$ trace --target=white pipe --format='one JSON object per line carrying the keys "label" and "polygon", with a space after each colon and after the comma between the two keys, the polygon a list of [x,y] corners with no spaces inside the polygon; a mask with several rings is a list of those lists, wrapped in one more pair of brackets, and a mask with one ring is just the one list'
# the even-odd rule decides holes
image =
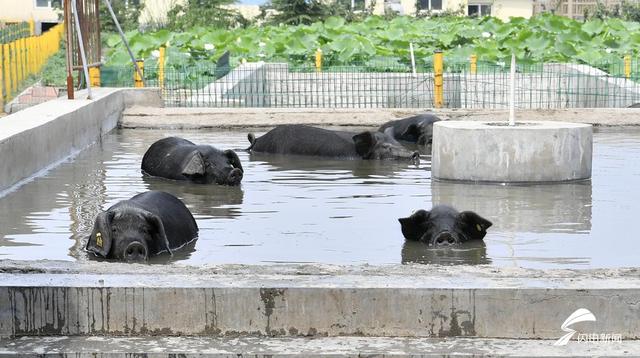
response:
{"label": "white pipe", "polygon": [[515,126],[515,87],[516,65],[515,54],[512,54],[511,60],[510,77],[510,88],[509,111],[509,126]]}
{"label": "white pipe", "polygon": [[77,12],[76,0],[71,0],[72,8],[75,21],[75,25],[79,44],[81,57],[83,64],[83,70],[88,94],[86,99],[92,99],[91,91],[91,87],[88,69],[85,51],[82,34],[80,26],[79,18]]}
{"label": "white pipe", "polygon": [[414,78],[418,76],[417,75],[415,63],[415,59],[413,45],[411,41],[410,44],[410,53],[412,69],[413,76]]}

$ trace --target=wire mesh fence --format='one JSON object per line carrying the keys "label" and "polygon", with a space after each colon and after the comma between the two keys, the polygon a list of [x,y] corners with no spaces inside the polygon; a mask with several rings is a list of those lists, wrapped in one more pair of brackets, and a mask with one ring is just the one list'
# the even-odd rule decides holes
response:
{"label": "wire mesh fence", "polygon": [[[405,64],[333,66],[323,67],[321,71],[312,65],[295,65],[284,63],[245,63],[233,67],[195,66],[178,68],[170,67],[160,72],[156,63],[147,63],[144,68],[145,87],[161,87],[165,105],[173,107],[263,107],[384,108],[433,108],[435,103],[434,68],[427,64],[413,68]],[[523,109],[625,107],[640,101],[640,68],[635,64],[630,68],[622,62],[609,63],[596,67],[578,64],[549,63],[541,64],[521,64],[516,67],[516,107]],[[444,66],[442,95],[443,108],[503,109],[509,107],[510,79],[509,64],[497,63],[478,63],[474,68],[468,63],[449,63]],[[102,68],[102,86],[133,87],[133,66],[116,68]]]}

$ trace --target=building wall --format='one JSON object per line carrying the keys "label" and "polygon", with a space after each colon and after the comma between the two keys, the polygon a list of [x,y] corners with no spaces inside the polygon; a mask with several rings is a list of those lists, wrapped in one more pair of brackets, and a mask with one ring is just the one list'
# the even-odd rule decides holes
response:
{"label": "building wall", "polygon": [[35,4],[36,4],[35,0],[1,0],[2,5],[2,9],[0,12],[0,21],[7,22],[18,22],[27,21],[32,19],[38,22],[58,22],[59,20],[58,12],[51,8],[36,7]]}
{"label": "building wall", "polygon": [[492,15],[506,21],[510,17],[519,17],[530,18],[533,14],[533,1],[529,0],[495,0],[492,7]]}
{"label": "building wall", "polygon": [[145,5],[140,15],[139,20],[140,25],[144,26],[148,25],[157,24],[162,24],[166,23],[167,19],[167,14],[170,9],[177,4],[180,4],[186,2],[183,0],[145,0],[144,3]]}

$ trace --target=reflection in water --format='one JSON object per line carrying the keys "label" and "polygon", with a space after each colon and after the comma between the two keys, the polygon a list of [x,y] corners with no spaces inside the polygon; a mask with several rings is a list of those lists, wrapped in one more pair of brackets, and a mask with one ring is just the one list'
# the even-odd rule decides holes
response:
{"label": "reflection in water", "polygon": [[149,190],[156,190],[168,192],[174,195],[183,201],[195,217],[199,216],[222,217],[231,218],[240,216],[242,213],[240,209],[243,199],[244,193],[240,186],[227,186],[212,184],[197,184],[186,181],[178,181],[142,175],[142,180],[147,186]]}
{"label": "reflection in water", "polygon": [[431,247],[421,242],[407,240],[403,245],[401,255],[403,264],[411,263],[430,264],[452,265],[469,264],[475,265],[482,264],[490,264],[491,260],[487,256],[485,243],[481,240],[475,240],[463,243],[451,248],[437,248]]}
{"label": "reflection in water", "polygon": [[[317,180],[323,180],[318,175],[340,171],[353,177],[362,178],[389,177],[410,167],[417,167],[409,160],[404,161],[388,160],[355,160],[323,158],[306,156],[253,153],[249,157],[250,161],[268,165],[272,171],[294,171],[298,173],[306,172],[312,175],[315,175]],[[335,180],[328,176],[327,180]]]}
{"label": "reflection in water", "polygon": [[433,205],[442,204],[450,205],[461,210],[472,210],[493,222],[494,227],[490,230],[544,233],[555,232],[578,233],[587,233],[591,230],[592,208],[592,186],[590,181],[571,183],[531,185],[509,185],[464,183],[432,180],[431,185]]}
{"label": "reflection in water", "polygon": [[[152,263],[179,262],[192,265],[233,263],[250,264],[281,262],[313,262],[343,264],[386,264],[404,262],[455,264],[484,264],[541,268],[560,267],[613,267],[636,266],[640,240],[628,233],[629,224],[634,223],[640,199],[640,192],[634,188],[640,177],[640,128],[596,130],[594,137],[593,177],[591,182],[547,185],[511,186],[479,185],[430,181],[430,156],[423,156],[419,166],[396,161],[328,160],[316,158],[272,156],[237,152],[245,169],[245,176],[240,187],[193,184],[143,176],[140,169],[141,158],[150,144],[165,136],[177,135],[198,143],[207,143],[219,148],[243,148],[247,146],[246,131],[229,132],[221,131],[117,130],[96,145],[82,152],[71,163],[65,163],[0,199],[0,257],[10,259],[89,260],[82,247],[98,213],[114,204],[147,190],[165,190],[181,198],[193,213],[200,229],[198,241],[173,255],[153,258]],[[484,240],[486,247],[433,251],[420,243],[405,243],[397,219],[417,209],[427,209],[438,204],[451,204],[459,210],[472,210],[494,222]]]}

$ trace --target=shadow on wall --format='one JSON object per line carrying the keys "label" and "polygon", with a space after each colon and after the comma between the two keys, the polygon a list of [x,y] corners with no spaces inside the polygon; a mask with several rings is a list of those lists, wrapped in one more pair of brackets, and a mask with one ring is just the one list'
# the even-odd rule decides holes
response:
{"label": "shadow on wall", "polygon": [[556,232],[584,234],[590,232],[592,216],[592,186],[591,181],[584,181],[570,183],[523,185],[476,184],[432,180],[431,187],[434,205],[441,204],[448,204],[460,210],[472,210],[492,221],[494,225],[493,230],[538,233],[551,233]]}

